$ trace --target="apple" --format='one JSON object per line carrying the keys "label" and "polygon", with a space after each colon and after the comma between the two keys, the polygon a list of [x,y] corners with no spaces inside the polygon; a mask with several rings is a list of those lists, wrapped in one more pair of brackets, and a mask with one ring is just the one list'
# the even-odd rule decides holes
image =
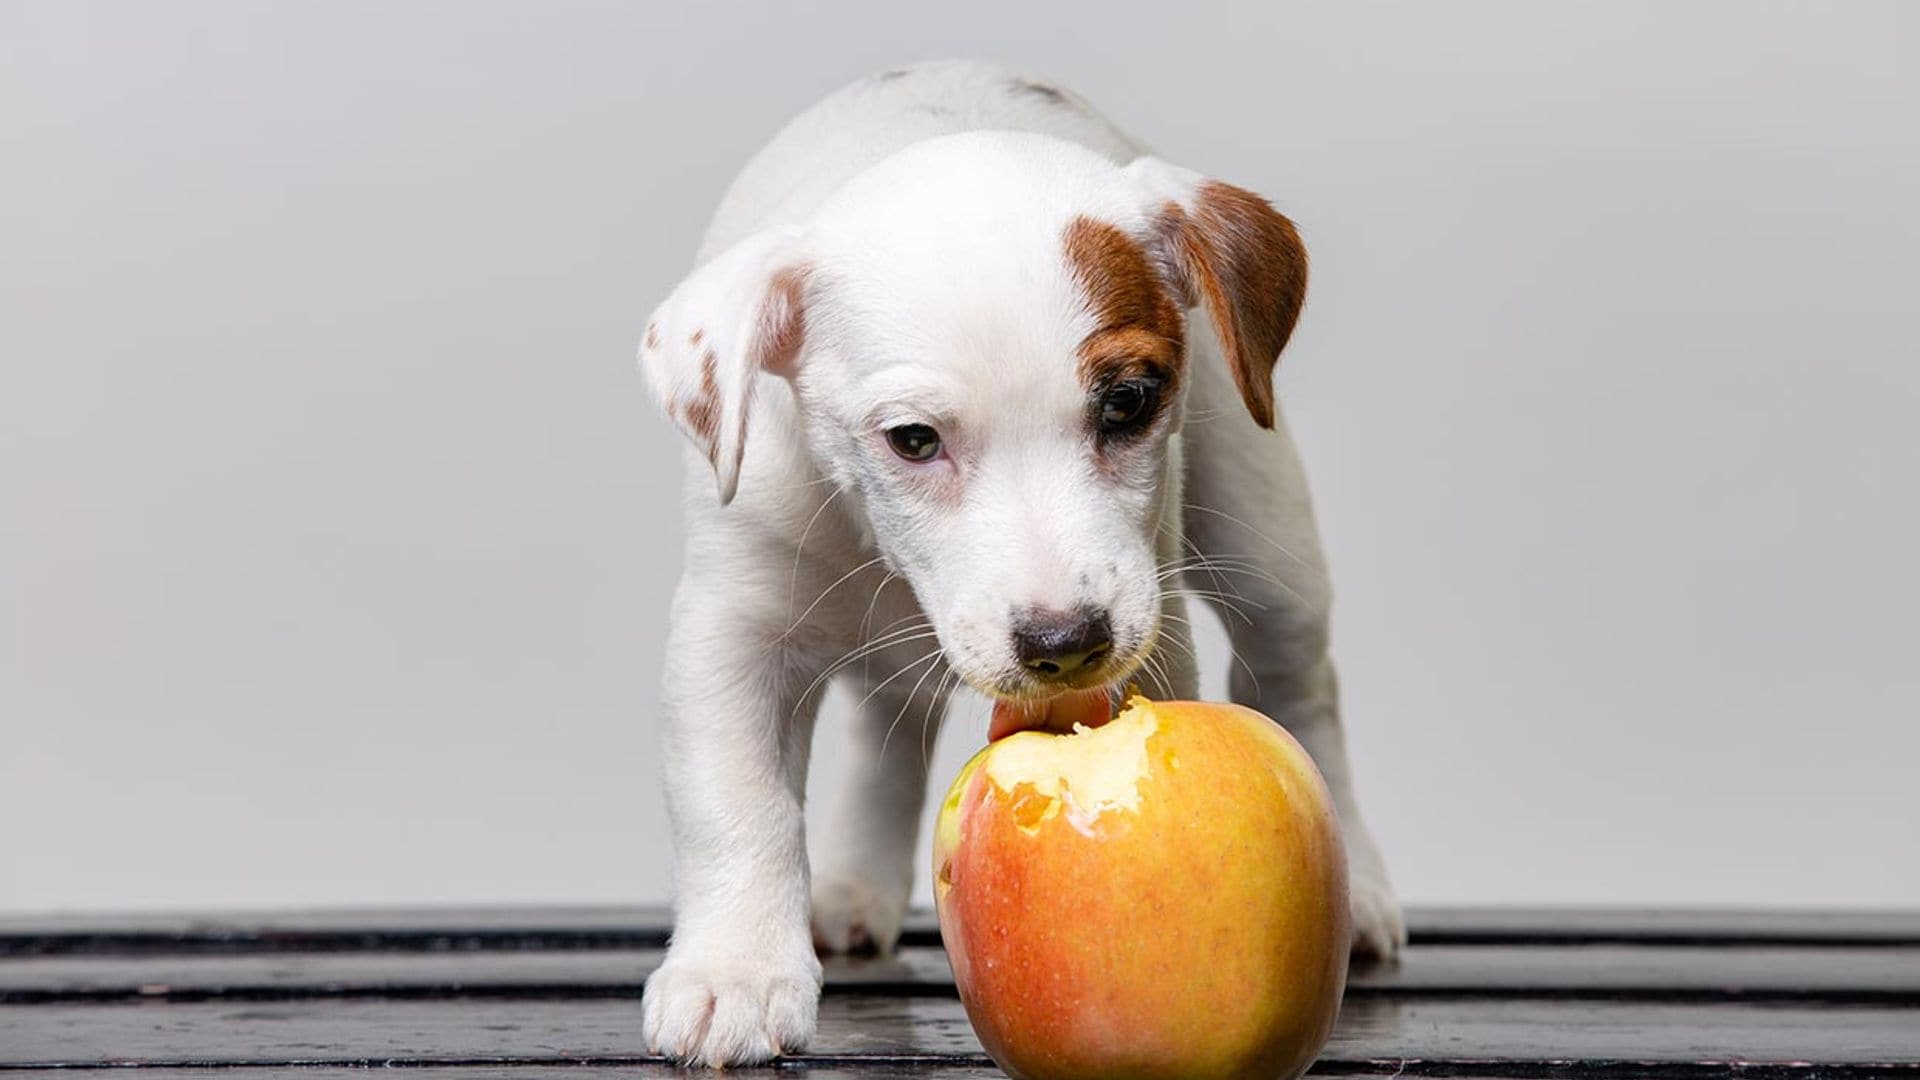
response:
{"label": "apple", "polygon": [[1298,1076],[1310,1066],[1333,1028],[1345,980],[1351,933],[1345,859],[1338,823],[1325,783],[1303,748],[1274,721],[1240,705],[1151,701],[1133,695],[1109,723],[1065,732],[1025,729],[993,741],[962,769],[941,806],[934,842],[935,897],[940,929],[967,1014],[986,1050],[1014,1080]]}

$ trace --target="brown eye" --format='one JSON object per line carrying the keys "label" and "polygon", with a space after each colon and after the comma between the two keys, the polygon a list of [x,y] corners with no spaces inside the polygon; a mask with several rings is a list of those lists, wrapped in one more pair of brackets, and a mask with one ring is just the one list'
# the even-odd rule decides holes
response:
{"label": "brown eye", "polygon": [[1160,396],[1160,382],[1154,379],[1134,378],[1115,383],[1106,390],[1100,402],[1099,428],[1102,435],[1123,435],[1139,429],[1151,419]]}
{"label": "brown eye", "polygon": [[886,435],[890,446],[899,457],[912,462],[927,462],[937,457],[941,449],[941,441],[937,432],[929,426],[920,424],[908,424],[888,429]]}

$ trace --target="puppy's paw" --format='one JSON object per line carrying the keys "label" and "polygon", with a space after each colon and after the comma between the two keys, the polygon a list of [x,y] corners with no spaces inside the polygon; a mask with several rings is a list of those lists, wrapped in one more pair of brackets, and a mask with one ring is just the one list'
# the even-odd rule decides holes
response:
{"label": "puppy's paw", "polygon": [[825,954],[868,953],[890,953],[898,941],[908,901],[909,886],[890,887],[859,876],[836,874],[815,879],[812,891],[812,935],[815,948]]}
{"label": "puppy's paw", "polygon": [[791,962],[772,957],[719,958],[700,955],[679,955],[676,949],[645,983],[643,1031],[650,1049],[684,1064],[720,1067],[764,1063],[779,1055],[804,1049],[814,1032],[821,977],[820,963],[810,955]]}
{"label": "puppy's paw", "polygon": [[1349,886],[1353,935],[1352,950],[1355,956],[1382,961],[1396,960],[1406,943],[1407,937],[1400,906],[1390,885],[1383,873],[1363,872],[1352,876]]}

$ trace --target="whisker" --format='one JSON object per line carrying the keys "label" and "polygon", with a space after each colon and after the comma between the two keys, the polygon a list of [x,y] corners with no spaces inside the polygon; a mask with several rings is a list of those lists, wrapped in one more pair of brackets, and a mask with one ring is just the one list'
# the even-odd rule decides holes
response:
{"label": "whisker", "polygon": [[909,691],[894,719],[890,723],[882,741],[879,756],[883,758],[893,732],[911,705],[914,697],[929,676],[939,668],[940,649],[936,649],[900,669],[872,690],[859,704],[863,705],[888,684],[913,668],[930,660],[934,661],[927,668]]}
{"label": "whisker", "polygon": [[1230,591],[1239,596],[1240,592],[1226,576],[1233,576],[1250,579],[1285,590],[1290,591],[1284,582],[1259,572],[1229,566],[1195,564],[1181,567],[1157,577],[1156,585],[1201,571],[1214,578],[1213,584],[1222,591]]}
{"label": "whisker", "polygon": [[1262,564],[1252,556],[1235,553],[1203,553],[1196,550],[1192,554],[1173,561],[1168,565],[1181,566],[1196,566],[1211,563],[1222,565],[1238,565],[1258,567]]}
{"label": "whisker", "polygon": [[[1157,637],[1155,642],[1156,646],[1163,644],[1170,644],[1179,646],[1187,657],[1195,662],[1197,668],[1198,657],[1190,643],[1178,636],[1166,634],[1162,634]],[[1192,631],[1191,622],[1183,617],[1162,612],[1162,619],[1172,619],[1186,626],[1189,635]]]}
{"label": "whisker", "polygon": [[1206,556],[1202,555],[1168,562],[1159,568],[1156,575],[1163,580],[1174,575],[1196,569],[1218,570],[1254,578],[1275,584],[1282,584],[1282,580],[1266,571],[1259,562],[1228,556]]}
{"label": "whisker", "polygon": [[1169,596],[1178,595],[1202,598],[1217,604],[1227,605],[1239,612],[1239,605],[1246,605],[1261,611],[1267,610],[1267,605],[1246,598],[1237,594],[1231,595],[1221,592],[1184,586],[1178,588],[1160,590],[1160,597],[1164,599]]}
{"label": "whisker", "polygon": [[875,556],[848,571],[819,594],[798,617],[796,617],[781,635],[783,639],[793,633],[819,605],[831,593],[841,585],[863,571],[883,561],[881,556]]}
{"label": "whisker", "polygon": [[[874,672],[874,657],[896,646],[910,642],[917,642],[923,638],[894,638],[878,650],[869,650],[860,658],[862,675]],[[906,634],[920,630],[931,630],[936,637],[940,632],[924,619],[919,619],[908,626],[900,626],[896,634]],[[908,623],[909,619],[895,619],[892,624]]]}
{"label": "whisker", "polygon": [[1173,692],[1162,662],[1162,657],[1155,653],[1150,653],[1142,656],[1141,670],[1154,682],[1158,685],[1161,698],[1171,697]]}
{"label": "whisker", "polygon": [[902,627],[889,633],[877,636],[854,647],[832,665],[833,669],[841,668],[855,661],[868,659],[876,654],[906,643],[934,637],[936,633],[930,625],[915,624]]}
{"label": "whisker", "polygon": [[1264,609],[1265,605],[1232,591],[1211,589],[1190,585],[1182,585],[1161,591],[1163,596],[1170,592],[1181,593],[1194,596],[1217,597],[1223,597],[1232,601],[1252,605]]}
{"label": "whisker", "polygon": [[[866,610],[860,622],[857,633],[862,639],[866,637],[880,594],[888,584],[897,579],[897,575],[890,569],[875,588]],[[896,623],[902,620],[895,620]]]}
{"label": "whisker", "polygon": [[848,665],[882,650],[937,636],[931,628],[908,627],[894,633],[857,645],[824,668],[796,701],[795,714],[821,684]]}
{"label": "whisker", "polygon": [[1216,594],[1203,595],[1185,590],[1168,590],[1162,592],[1162,600],[1177,594],[1199,599],[1205,599],[1209,605],[1214,607],[1222,614],[1223,621],[1228,617],[1237,619],[1249,629],[1255,626],[1254,619],[1232,601],[1221,597]]}
{"label": "whisker", "polygon": [[936,648],[903,665],[891,675],[870,689],[856,704],[856,708],[866,704],[890,683],[916,666],[940,655],[940,650]]}
{"label": "whisker", "polygon": [[[1256,702],[1261,694],[1258,677],[1242,653],[1233,642],[1231,633],[1229,634],[1227,644],[1230,660],[1240,666],[1254,686]],[[1162,612],[1162,618],[1175,620],[1187,624],[1190,634],[1193,629],[1191,620],[1182,616]],[[1186,648],[1189,655],[1193,658],[1197,669],[1198,657],[1194,648],[1181,643]]]}
{"label": "whisker", "polygon": [[[946,701],[951,679],[958,677],[955,671],[950,665],[937,681],[921,723],[921,736],[920,740],[923,760],[923,772],[930,768],[932,748],[929,742],[929,730],[936,730],[944,721],[947,710]],[[937,719],[934,714],[937,709],[941,714]]]}
{"label": "whisker", "polygon": [[805,546],[812,529],[830,504],[838,497],[842,489],[834,488],[810,517],[796,546],[794,559],[790,574],[788,611],[791,617],[796,601],[798,571],[803,558]]}
{"label": "whisker", "polygon": [[1198,561],[1198,565],[1206,569],[1213,579],[1215,586],[1224,591],[1232,590],[1238,596],[1238,590],[1232,588],[1232,584],[1223,578],[1215,568],[1213,559],[1203,552],[1190,539],[1182,538],[1181,542],[1193,555]]}
{"label": "whisker", "polygon": [[[1163,678],[1167,685],[1169,694],[1176,694],[1181,692],[1182,688],[1174,684],[1177,673],[1176,666],[1179,662],[1178,656],[1168,650],[1163,648],[1158,651],[1158,658],[1163,674]],[[1162,640],[1162,645],[1171,644],[1170,640],[1163,635]],[[1190,650],[1188,654],[1191,660]]]}
{"label": "whisker", "polygon": [[931,622],[923,612],[915,612],[902,616],[879,628],[878,632],[883,633],[903,623],[917,620],[925,626],[932,627]]}
{"label": "whisker", "polygon": [[[1264,570],[1264,565],[1257,559],[1224,554],[1208,556],[1189,538],[1179,537],[1182,544],[1196,555],[1202,566],[1212,570],[1217,562],[1220,570],[1238,571],[1250,576],[1257,576],[1287,593],[1313,614],[1324,617],[1324,609],[1280,577],[1254,574],[1254,568]],[[1184,508],[1218,516],[1242,527],[1311,573],[1314,578],[1324,586],[1328,580],[1325,569],[1307,561],[1253,525],[1227,512],[1195,503],[1183,503]],[[1215,585],[1227,589],[1227,583],[1215,572]],[[1232,559],[1231,563],[1222,560]]]}
{"label": "whisker", "polygon": [[1301,557],[1251,524],[1227,512],[1211,507],[1193,503],[1185,503],[1185,508],[1215,515],[1244,528],[1304,568],[1323,576],[1321,568]]}

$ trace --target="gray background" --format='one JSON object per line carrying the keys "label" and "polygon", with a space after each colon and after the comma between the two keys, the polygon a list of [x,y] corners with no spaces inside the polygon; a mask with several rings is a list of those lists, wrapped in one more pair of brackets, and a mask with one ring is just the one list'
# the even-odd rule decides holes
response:
{"label": "gray background", "polygon": [[[644,313],[678,279],[726,179],[787,116],[845,80],[916,57],[984,55],[1066,82],[1175,160],[1270,194],[1301,223],[1316,260],[1314,293],[1279,381],[1313,470],[1341,596],[1337,629],[1361,791],[1406,898],[1424,901],[1892,904],[1920,902],[1920,599],[1915,298],[1920,281],[1920,7],[1891,3],[725,5],[328,3],[4,4],[0,22],[0,907],[654,900],[667,896],[655,701],[665,604],[680,558],[675,445],[630,362]],[[980,707],[964,709],[939,751],[943,779],[984,732]]]}

